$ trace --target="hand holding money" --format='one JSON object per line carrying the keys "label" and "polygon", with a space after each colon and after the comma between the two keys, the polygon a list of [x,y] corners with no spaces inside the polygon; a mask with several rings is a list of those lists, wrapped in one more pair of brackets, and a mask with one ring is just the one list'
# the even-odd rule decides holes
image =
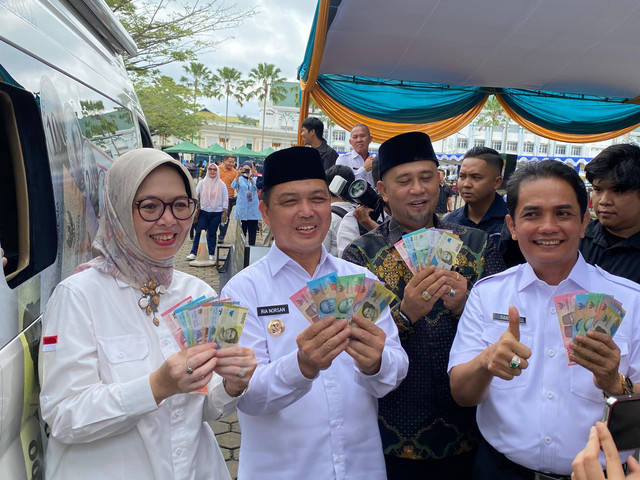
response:
{"label": "hand holding money", "polygon": [[594,330],[590,330],[584,335],[576,335],[575,341],[570,344],[571,353],[569,355],[570,360],[582,366],[593,373],[595,386],[610,394],[615,395],[622,394],[622,387],[619,379],[620,349],[613,340],[607,333],[599,332]]}
{"label": "hand holding money", "polygon": [[233,397],[239,396],[248,386],[251,378],[257,366],[257,362],[254,352],[251,348],[234,346],[230,346],[216,351],[217,362],[214,371],[219,375],[224,378],[224,387],[227,393]]}
{"label": "hand holding money", "polygon": [[345,319],[336,321],[333,316],[330,316],[319,320],[311,325],[299,334],[296,340],[298,347],[298,361],[302,374],[307,378],[312,379],[316,377],[320,370],[327,369],[335,358],[346,348],[349,342],[349,337],[351,333],[351,329]]}
{"label": "hand holding money", "polygon": [[347,346],[346,351],[354,360],[357,367],[366,375],[374,375],[380,371],[382,352],[384,348],[386,337],[385,332],[379,327],[356,313],[352,318],[352,322],[351,335]]}
{"label": "hand holding money", "polygon": [[[522,371],[528,367],[528,359],[531,355],[531,350],[525,345],[520,342],[520,334],[519,330],[520,320],[519,312],[515,306],[509,306],[509,325],[498,341],[485,349],[483,362],[487,370],[493,375],[505,380],[511,380],[516,376],[521,375]],[[519,363],[514,361],[516,356],[520,359]]]}
{"label": "hand holding money", "polygon": [[434,266],[428,266],[424,270],[417,272],[415,276],[409,281],[405,287],[403,299],[401,305],[402,312],[410,318],[414,322],[421,318],[429,313],[438,299],[442,298],[449,293],[451,287],[446,284],[448,278],[443,275],[444,270],[435,268]]}

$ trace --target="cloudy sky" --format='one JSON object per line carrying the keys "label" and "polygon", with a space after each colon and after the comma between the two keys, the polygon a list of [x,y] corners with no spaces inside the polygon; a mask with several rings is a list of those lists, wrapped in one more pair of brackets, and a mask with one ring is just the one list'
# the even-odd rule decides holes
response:
{"label": "cloudy sky", "polygon": [[[227,5],[236,4],[241,9],[248,9],[254,6],[261,12],[246,21],[237,29],[220,31],[222,37],[233,36],[216,47],[214,52],[200,55],[198,61],[205,64],[212,71],[225,66],[237,68],[246,77],[250,69],[263,62],[274,64],[282,70],[282,76],[293,82],[296,78],[297,68],[302,61],[318,0],[224,0]],[[229,115],[243,114],[257,118],[259,114],[257,103],[253,101],[242,108],[229,102]],[[204,103],[206,107],[215,112],[224,114],[224,102],[208,98]],[[166,69],[165,73],[177,79],[183,74],[182,67],[177,65]]]}

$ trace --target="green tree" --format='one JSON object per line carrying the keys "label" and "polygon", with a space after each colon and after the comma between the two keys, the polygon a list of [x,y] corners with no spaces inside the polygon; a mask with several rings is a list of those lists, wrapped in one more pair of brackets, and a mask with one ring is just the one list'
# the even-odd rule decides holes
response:
{"label": "green tree", "polygon": [[253,126],[257,126],[259,122],[257,119],[252,118],[248,116],[241,115],[237,115],[238,120],[244,124],[245,125]]}
{"label": "green tree", "polygon": [[183,3],[178,0],[105,0],[138,46],[138,54],[134,57],[125,56],[125,63],[128,70],[139,75],[145,75],[157,71],[158,67],[175,62],[195,61],[198,54],[210,51],[219,43],[229,37],[218,35],[221,31],[235,29],[245,20],[259,12],[255,9],[239,10],[235,4],[228,5],[224,0],[209,0]]}
{"label": "green tree", "polygon": [[135,87],[151,133],[165,138],[173,135],[179,138],[187,138],[197,136],[202,123],[202,118],[196,114],[192,113],[190,100],[191,92],[186,86],[178,84],[169,76],[157,76],[150,82],[140,83]]}
{"label": "green tree", "polygon": [[192,109],[195,114],[201,105],[197,102],[200,97],[210,97],[213,93],[211,89],[214,80],[212,72],[202,63],[192,62],[188,66],[183,64],[183,68],[188,75],[189,76],[182,76],[179,80],[191,90],[192,98]]}
{"label": "green tree", "polygon": [[[476,123],[482,127],[489,129],[489,135],[490,141],[488,146],[490,147],[493,139],[493,133],[494,127],[499,127],[503,129],[507,129],[510,119],[494,95],[491,95],[477,118],[477,122]],[[504,133],[502,142],[506,141],[506,136]],[[502,147],[503,151],[507,148],[503,143]]]}
{"label": "green tree", "polygon": [[228,129],[228,106],[230,97],[236,101],[241,108],[246,98],[244,91],[245,84],[242,80],[242,73],[236,69],[231,67],[223,67],[216,70],[217,73],[213,75],[213,83],[212,88],[217,98],[225,97],[225,118],[224,147],[228,149],[228,137],[227,133]]}
{"label": "green tree", "polygon": [[254,88],[247,96],[248,99],[255,97],[262,101],[262,129],[261,150],[265,148],[264,143],[265,120],[266,112],[266,103],[268,99],[274,102],[283,101],[286,97],[286,87],[284,86],[285,78],[280,76],[281,70],[273,64],[263,63],[259,63],[257,67],[252,68],[249,74],[249,78],[247,85]]}

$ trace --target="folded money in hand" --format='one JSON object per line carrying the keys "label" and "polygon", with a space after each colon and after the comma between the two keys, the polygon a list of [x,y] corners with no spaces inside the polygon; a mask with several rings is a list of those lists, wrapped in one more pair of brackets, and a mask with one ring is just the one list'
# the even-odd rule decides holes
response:
{"label": "folded money in hand", "polygon": [[426,229],[422,228],[403,236],[401,240],[394,245],[396,249],[412,273],[420,271],[430,265],[449,270],[451,270],[463,243],[459,238],[449,231],[435,228]]}

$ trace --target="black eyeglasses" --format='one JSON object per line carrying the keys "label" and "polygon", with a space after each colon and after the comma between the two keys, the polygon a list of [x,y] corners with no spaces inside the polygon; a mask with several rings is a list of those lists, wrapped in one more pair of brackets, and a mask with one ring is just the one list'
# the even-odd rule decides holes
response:
{"label": "black eyeglasses", "polygon": [[168,205],[174,217],[179,220],[185,220],[190,218],[194,213],[196,209],[196,201],[188,197],[180,197],[168,203],[154,197],[144,199],[134,202],[142,219],[149,222],[154,222],[161,218]]}

